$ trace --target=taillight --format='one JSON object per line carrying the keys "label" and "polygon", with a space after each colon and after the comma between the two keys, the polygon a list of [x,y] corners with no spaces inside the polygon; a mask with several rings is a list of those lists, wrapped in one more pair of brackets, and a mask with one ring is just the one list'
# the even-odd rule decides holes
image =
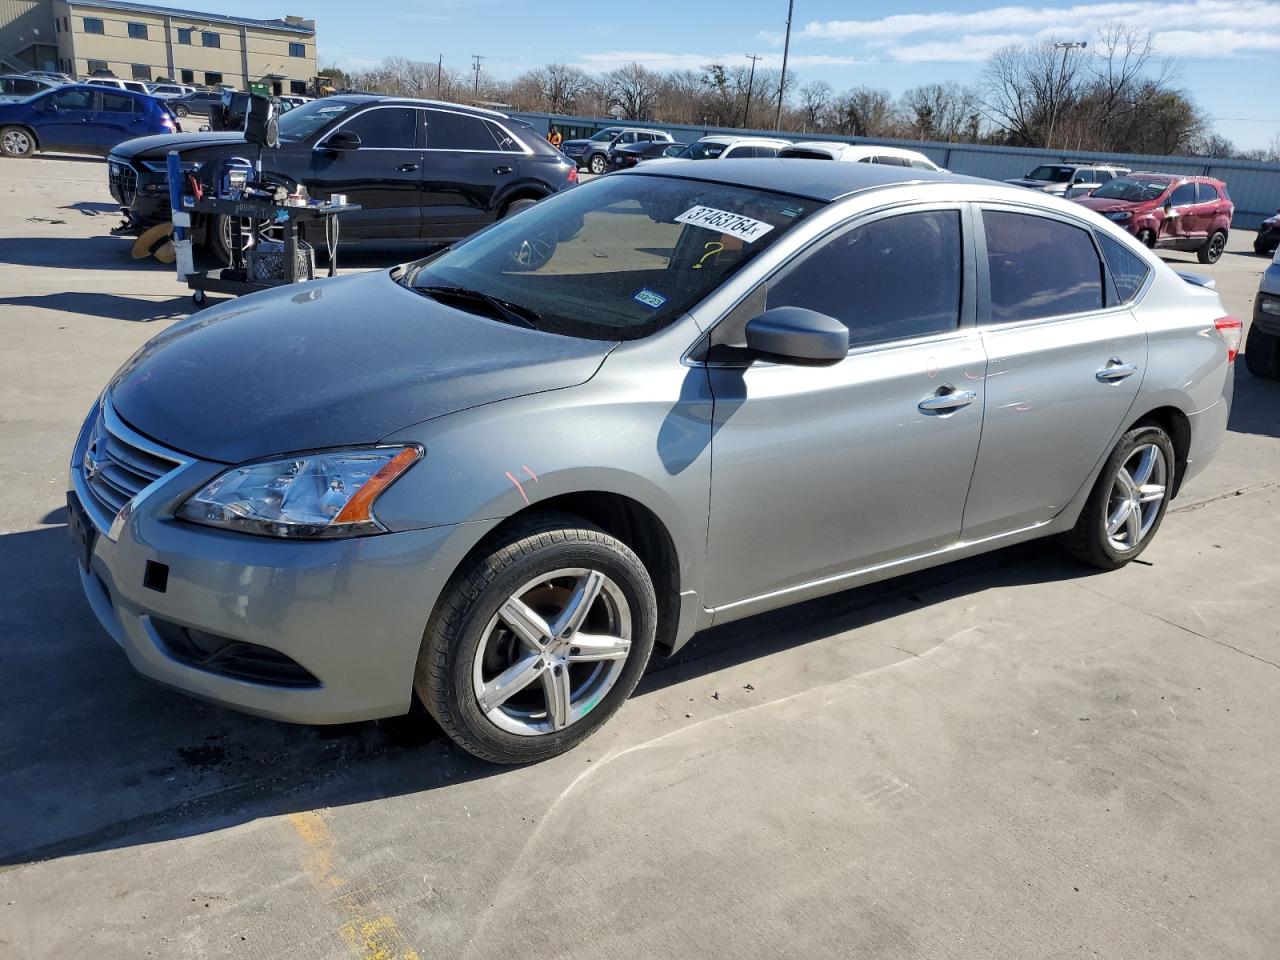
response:
{"label": "taillight", "polygon": [[568,172],[567,183],[573,184],[578,183],[579,179],[578,172],[576,166],[571,166]]}
{"label": "taillight", "polygon": [[1215,328],[1224,341],[1227,347],[1227,358],[1229,363],[1235,362],[1238,354],[1242,337],[1242,325],[1241,321],[1231,316],[1224,316],[1215,321]]}

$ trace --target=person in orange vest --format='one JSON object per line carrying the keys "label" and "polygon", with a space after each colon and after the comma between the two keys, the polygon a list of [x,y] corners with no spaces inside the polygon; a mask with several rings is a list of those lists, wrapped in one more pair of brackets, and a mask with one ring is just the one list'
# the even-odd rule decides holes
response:
{"label": "person in orange vest", "polygon": [[547,138],[550,144],[558,149],[560,148],[563,138],[560,132],[556,126],[552,125]]}

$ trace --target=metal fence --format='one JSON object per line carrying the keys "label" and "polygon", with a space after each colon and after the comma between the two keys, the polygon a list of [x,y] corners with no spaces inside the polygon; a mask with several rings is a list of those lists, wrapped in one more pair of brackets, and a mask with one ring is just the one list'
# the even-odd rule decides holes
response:
{"label": "metal fence", "polygon": [[[1215,159],[1178,156],[1055,151],[972,144],[903,140],[884,140],[824,134],[806,134],[691,125],[638,122],[634,125],[666,130],[677,140],[690,141],[712,134],[752,135],[801,140],[823,140],[844,142],[889,144],[917,150],[941,166],[956,173],[999,180],[1021,177],[1039,164],[1073,160],[1117,164],[1132,169],[1214,177],[1226,183],[1235,205],[1233,227],[1252,230],[1280,208],[1280,163],[1229,159]],[[592,132],[622,122],[609,118],[581,118],[538,113],[512,113],[545,135],[554,123],[558,128]]]}

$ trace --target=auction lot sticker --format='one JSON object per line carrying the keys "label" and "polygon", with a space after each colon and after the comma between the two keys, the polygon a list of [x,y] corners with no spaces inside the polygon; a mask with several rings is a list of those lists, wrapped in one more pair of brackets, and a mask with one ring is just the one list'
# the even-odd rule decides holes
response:
{"label": "auction lot sticker", "polygon": [[752,243],[773,229],[773,225],[738,214],[704,206],[695,206],[674,218],[676,222],[684,223],[712,230],[738,238],[747,243]]}

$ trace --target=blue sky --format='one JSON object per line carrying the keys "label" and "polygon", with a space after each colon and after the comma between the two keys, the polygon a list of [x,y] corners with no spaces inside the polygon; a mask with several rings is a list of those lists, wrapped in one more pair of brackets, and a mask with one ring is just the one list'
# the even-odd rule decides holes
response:
{"label": "blue sky", "polygon": [[[791,62],[799,82],[823,78],[838,89],[859,84],[885,87],[896,93],[925,81],[976,81],[986,54],[1003,44],[1046,36],[1091,41],[1098,25],[1115,18],[1156,33],[1157,50],[1180,61],[1179,81],[1213,117],[1217,130],[1244,148],[1265,146],[1280,129],[1280,0],[1139,0],[1016,5],[980,0],[869,2],[796,0]],[[764,55],[761,65],[779,66],[787,0],[622,0],[610,3],[538,2],[531,0],[302,0],[285,9],[264,8],[259,0],[221,0],[218,9],[253,17],[296,13],[317,18],[321,62],[357,68],[394,54],[428,61],[443,53],[447,66],[469,69],[472,53],[485,55],[484,69],[504,78],[545,62],[561,60],[598,72],[635,59],[655,68],[697,67],[713,58],[744,63],[746,53]]]}

